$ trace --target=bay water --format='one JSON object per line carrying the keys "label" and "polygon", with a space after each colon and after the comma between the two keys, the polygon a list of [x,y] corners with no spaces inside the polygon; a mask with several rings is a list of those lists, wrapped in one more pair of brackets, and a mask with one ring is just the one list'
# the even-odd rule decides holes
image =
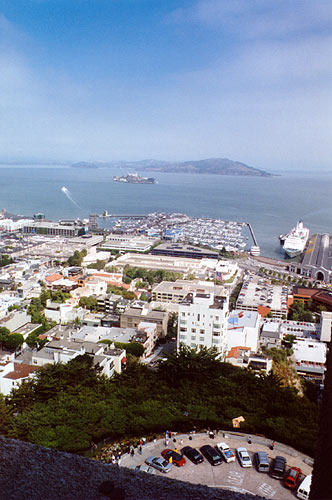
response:
{"label": "bay water", "polygon": [[332,233],[332,173],[284,172],[280,175],[271,177],[249,177],[141,172],[141,174],[155,177],[159,184],[152,185],[119,183],[111,181],[114,175],[126,175],[127,171],[112,168],[82,169],[60,166],[0,166],[0,208],[6,208],[7,212],[29,216],[41,211],[49,219],[88,217],[91,212],[100,214],[106,210],[112,214],[144,214],[154,212],[180,212],[195,217],[208,217],[247,222],[251,224],[263,255],[275,258],[283,258],[278,239],[280,234],[288,232],[300,218],[311,233]]}

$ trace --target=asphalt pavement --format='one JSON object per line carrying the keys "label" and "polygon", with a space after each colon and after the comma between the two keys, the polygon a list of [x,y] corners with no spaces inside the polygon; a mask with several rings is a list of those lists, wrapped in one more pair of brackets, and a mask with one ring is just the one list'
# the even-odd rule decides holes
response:
{"label": "asphalt pavement", "polygon": [[[238,492],[255,494],[266,498],[280,500],[290,500],[296,497],[295,492],[285,488],[282,481],[272,478],[269,474],[257,472],[255,467],[247,468],[242,468],[236,457],[236,461],[228,464],[224,462],[218,466],[213,466],[206,460],[197,466],[188,459],[184,467],[177,467],[173,464],[172,470],[166,475],[169,478],[231,490]],[[276,442],[274,450],[270,449],[271,441],[254,436],[251,437],[251,444],[248,443],[248,436],[240,435],[224,434],[220,432],[213,440],[206,434],[189,434],[172,436],[167,447],[180,450],[184,446],[189,445],[198,449],[205,444],[215,445],[219,442],[226,442],[233,452],[239,447],[246,447],[252,459],[256,451],[265,451],[271,461],[277,455],[283,455],[287,461],[287,466],[296,466],[302,469],[303,477],[312,472],[309,458],[293,449]],[[142,464],[149,455],[159,456],[166,447],[163,439],[158,441],[144,444],[141,456],[136,448],[134,456],[124,455],[122,459],[121,466],[127,467]],[[156,473],[164,475],[161,471]],[[172,438],[176,439],[175,443]]]}

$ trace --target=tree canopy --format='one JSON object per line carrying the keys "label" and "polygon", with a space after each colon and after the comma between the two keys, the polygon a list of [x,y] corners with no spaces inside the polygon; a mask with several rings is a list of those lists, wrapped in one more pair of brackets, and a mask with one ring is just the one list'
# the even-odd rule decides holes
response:
{"label": "tree canopy", "polygon": [[3,432],[12,437],[67,451],[79,452],[89,448],[91,440],[97,441],[106,438],[114,439],[161,432],[168,428],[176,429],[180,432],[208,427],[232,429],[231,419],[242,414],[246,420],[241,426],[243,432],[263,434],[272,439],[276,439],[312,455],[316,440],[318,421],[318,406],[306,397],[299,397],[295,389],[281,386],[277,376],[257,375],[218,360],[216,351],[207,349],[195,350],[183,348],[177,353],[172,353],[155,371],[137,361],[128,363],[123,373],[110,379],[101,376],[92,363],[92,358],[86,355],[78,357],[66,364],[57,364],[45,366],[38,371],[36,377],[24,383],[0,403],[0,423]]}

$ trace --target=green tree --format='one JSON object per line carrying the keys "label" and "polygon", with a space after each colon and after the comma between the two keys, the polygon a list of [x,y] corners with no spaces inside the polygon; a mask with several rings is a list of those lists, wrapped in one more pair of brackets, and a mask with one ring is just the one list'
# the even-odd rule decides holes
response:
{"label": "green tree", "polygon": [[10,334],[5,342],[5,347],[10,350],[16,351],[19,347],[23,345],[24,341],[24,338],[22,334],[18,333],[14,333]]}
{"label": "green tree", "polygon": [[2,349],[3,349],[10,335],[10,331],[8,328],[4,327],[0,327],[0,344]]}
{"label": "green tree", "polygon": [[115,347],[121,349],[125,349],[127,353],[128,353],[138,358],[142,356],[144,353],[144,346],[141,344],[136,342],[124,343],[118,342],[114,342]]}
{"label": "green tree", "polygon": [[13,261],[14,260],[7,255],[6,254],[2,254],[1,256],[0,254],[0,267],[4,267],[12,263]]}
{"label": "green tree", "polygon": [[86,249],[81,250],[83,251],[76,250],[73,255],[69,257],[67,262],[69,266],[81,266],[84,256],[88,255]]}
{"label": "green tree", "polygon": [[96,297],[90,296],[86,296],[88,297],[81,297],[79,301],[79,306],[90,310],[91,311],[97,311],[98,309],[98,301]]}
{"label": "green tree", "polygon": [[296,336],[292,334],[286,334],[282,342],[282,344],[286,347],[291,348],[293,345],[296,339]]}
{"label": "green tree", "polygon": [[90,269],[95,269],[100,271],[101,270],[105,268],[106,262],[104,260],[96,259],[98,260],[94,263],[89,264],[87,267]]}

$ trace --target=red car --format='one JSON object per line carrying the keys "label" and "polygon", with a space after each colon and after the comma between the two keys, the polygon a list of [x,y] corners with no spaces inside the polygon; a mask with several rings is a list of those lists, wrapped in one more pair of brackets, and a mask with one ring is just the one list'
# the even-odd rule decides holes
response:
{"label": "red car", "polygon": [[301,469],[300,469],[296,467],[291,467],[288,472],[287,476],[285,477],[284,482],[285,487],[289,488],[290,489],[295,489],[298,484],[302,473]]}
{"label": "red car", "polygon": [[183,466],[186,462],[185,458],[179,453],[173,450],[169,449],[164,449],[161,454],[165,459],[169,461],[170,457],[172,457],[172,463],[179,467]]}

